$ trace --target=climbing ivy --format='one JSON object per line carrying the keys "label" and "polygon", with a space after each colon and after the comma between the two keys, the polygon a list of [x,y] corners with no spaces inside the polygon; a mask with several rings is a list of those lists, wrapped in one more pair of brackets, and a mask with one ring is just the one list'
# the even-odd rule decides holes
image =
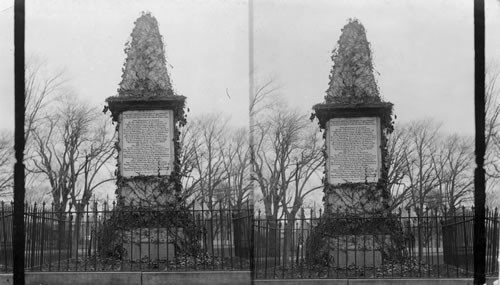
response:
{"label": "climbing ivy", "polygon": [[160,34],[157,20],[149,13],[143,13],[142,16],[135,21],[130,41],[126,45],[125,52],[127,56],[123,69],[122,80],[119,85],[119,93],[131,96],[143,95],[145,91],[150,95],[172,94],[172,87],[167,69],[164,46],[162,38]]}
{"label": "climbing ivy", "polygon": [[379,91],[373,73],[373,67],[371,51],[369,42],[367,41],[365,27],[356,19],[349,19],[348,23],[342,29],[342,33],[338,42],[338,47],[333,50],[331,57],[334,63],[331,70],[329,86],[325,99],[327,103],[342,103],[346,104],[353,103],[367,103],[380,102]]}

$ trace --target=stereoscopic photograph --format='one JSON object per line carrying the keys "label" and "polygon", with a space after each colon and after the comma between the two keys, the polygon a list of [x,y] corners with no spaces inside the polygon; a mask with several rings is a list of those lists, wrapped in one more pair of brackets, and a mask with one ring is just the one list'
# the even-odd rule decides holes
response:
{"label": "stereoscopic photograph", "polygon": [[52,0],[0,1],[0,88],[2,92],[0,140],[0,284],[400,284],[497,284],[499,275],[500,137],[500,35],[500,0],[381,1],[229,0],[113,1]]}

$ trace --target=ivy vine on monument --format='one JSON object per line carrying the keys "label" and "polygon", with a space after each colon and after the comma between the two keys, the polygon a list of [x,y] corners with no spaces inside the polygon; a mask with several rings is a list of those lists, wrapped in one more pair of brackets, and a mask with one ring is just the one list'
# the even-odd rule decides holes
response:
{"label": "ivy vine on monument", "polygon": [[338,42],[338,46],[333,51],[331,58],[334,64],[331,70],[329,86],[325,100],[329,103],[363,103],[380,102],[379,91],[373,73],[372,53],[366,35],[365,29],[361,23],[356,19],[350,19],[347,25],[343,27],[341,36]]}
{"label": "ivy vine on monument", "polygon": [[[128,239],[124,234],[138,228],[156,228],[161,229],[168,235],[177,236],[175,246],[177,251],[193,255],[199,254],[200,249],[195,240],[199,235],[195,222],[179,197],[182,190],[180,164],[181,145],[180,140],[180,129],[186,124],[185,97],[175,94],[172,88],[165,55],[165,48],[159,29],[157,20],[149,13],[143,13],[134,23],[134,27],[130,38],[125,47],[126,58],[122,71],[122,77],[118,90],[118,96],[114,96],[107,99],[108,105],[104,108],[104,112],[111,111],[111,116],[114,122],[118,122],[115,129],[119,130],[119,114],[128,110],[149,110],[160,107],[155,104],[163,104],[161,108],[166,108],[173,111],[173,130],[174,154],[173,169],[168,176],[162,175],[139,175],[131,177],[122,176],[118,156],[116,174],[118,200],[117,207],[105,221],[98,234],[101,246],[99,250],[101,256],[108,256],[120,258],[128,253],[123,243]],[[128,189],[135,196],[136,200],[129,197],[130,202],[125,202],[120,189]],[[128,243],[141,243],[135,238],[129,238]],[[149,200],[163,195],[168,199]],[[120,154],[120,141],[114,144]]]}

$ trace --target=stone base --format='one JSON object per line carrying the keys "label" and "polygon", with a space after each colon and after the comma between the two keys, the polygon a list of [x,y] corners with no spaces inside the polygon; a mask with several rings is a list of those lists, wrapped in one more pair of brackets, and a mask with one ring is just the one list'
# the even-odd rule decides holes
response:
{"label": "stone base", "polygon": [[330,254],[334,261],[333,266],[336,267],[344,268],[349,266],[354,265],[358,267],[376,267],[382,265],[382,255],[380,250],[368,251],[358,251],[350,250],[346,252],[342,251],[338,252],[334,251]]}
{"label": "stone base", "polygon": [[171,229],[163,228],[135,228],[122,232],[122,238],[124,242],[137,243],[149,243],[153,244],[170,243],[176,242],[178,240],[183,240],[184,238],[183,228],[175,228]]}
{"label": "stone base", "polygon": [[154,228],[150,229],[146,228],[137,228],[121,233],[122,245],[124,250],[123,257],[126,260],[136,260],[148,257],[151,259],[170,260],[174,258],[175,254],[175,244],[180,242],[185,239],[184,233],[182,228],[173,229],[161,228]]}
{"label": "stone base", "polygon": [[324,198],[325,214],[330,215],[334,215],[338,213],[342,214],[347,213],[354,215],[368,215],[379,214],[384,211],[387,200],[386,196],[383,192],[382,187],[379,187],[377,183],[351,183],[353,184],[334,185],[326,185],[324,192]]}
{"label": "stone base", "polygon": [[126,251],[123,256],[123,260],[137,260],[145,258],[149,258],[151,260],[173,260],[176,255],[175,251],[175,247],[173,243],[163,243],[159,244],[155,243],[146,243],[142,242],[140,243],[124,243],[123,247]]}
{"label": "stone base", "polygon": [[[382,264],[383,249],[390,243],[390,236],[382,236],[376,237],[367,235],[365,236],[343,235],[345,236],[331,237],[326,237],[322,240],[323,245],[320,251],[323,252],[323,258],[325,262],[328,258],[328,265],[336,267],[341,267],[341,268],[354,265],[360,267],[369,267],[378,266]],[[385,237],[385,244],[383,240]]]}
{"label": "stone base", "polygon": [[332,266],[349,266],[353,264],[360,266],[379,266],[383,259],[393,260],[397,260],[403,257],[407,254],[403,249],[405,242],[405,236],[395,217],[389,216],[365,216],[342,213],[336,214],[327,214],[323,216],[320,224],[313,229],[306,243],[308,255],[307,258],[310,263]]}
{"label": "stone base", "polygon": [[177,201],[173,185],[164,180],[168,178],[156,177],[139,177],[141,178],[122,179],[122,184],[117,191],[118,200],[120,204],[127,206],[131,204],[135,206],[141,205],[143,207],[152,209],[150,210],[162,209],[169,205],[174,205]]}

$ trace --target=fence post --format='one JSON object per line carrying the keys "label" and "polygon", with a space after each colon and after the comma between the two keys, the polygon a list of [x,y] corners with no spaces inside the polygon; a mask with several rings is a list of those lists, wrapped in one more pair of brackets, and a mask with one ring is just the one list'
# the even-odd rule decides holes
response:
{"label": "fence post", "polygon": [[2,235],[3,243],[4,257],[5,271],[7,271],[8,266],[8,262],[7,243],[7,239],[8,235],[6,231],[5,219],[6,219],[5,215],[4,206],[4,201],[2,201],[1,204],[2,225]]}
{"label": "fence post", "polygon": [[465,247],[465,258],[466,276],[467,276],[469,271],[468,270],[468,266],[469,262],[468,257],[468,247],[467,230],[466,223],[467,223],[466,219],[465,210],[465,206],[462,206],[462,210],[463,226],[464,243]]}
{"label": "fence post", "polygon": [[[492,247],[493,247],[492,252],[493,257],[492,264],[492,271],[494,272],[498,267],[498,246],[499,238],[497,232],[498,234],[498,209],[495,207],[494,215],[493,220],[493,232]],[[499,272],[500,274],[500,269]]]}
{"label": "fence post", "polygon": [[[432,243],[432,227],[430,226],[429,219],[429,208],[427,205],[425,212],[425,233],[426,253],[426,262],[427,264],[431,263],[432,265],[432,258],[430,262],[429,263],[430,251],[430,246]],[[428,277],[430,277],[430,269],[428,272]]]}
{"label": "fence post", "polygon": [[42,204],[42,212],[41,217],[42,221],[41,232],[41,239],[40,258],[40,270],[42,270],[44,263],[44,250],[45,250],[44,246],[46,241],[45,240],[45,218],[45,205],[46,205],[44,201]]}
{"label": "fence post", "polygon": [[439,242],[440,238],[439,231],[438,212],[438,208],[435,208],[434,218],[435,232],[435,236],[436,240],[435,244],[436,248],[437,268],[437,272],[439,278],[440,276],[440,261],[439,248],[440,244]]}
{"label": "fence post", "polygon": [[37,219],[37,205],[35,201],[32,212],[32,230],[30,236],[31,244],[31,248],[30,267],[32,268],[34,267],[36,250],[36,239]]}
{"label": "fence post", "polygon": [[224,225],[222,207],[222,203],[219,203],[219,223],[220,231],[219,229],[220,239],[220,245],[221,263],[221,267],[223,270],[224,266],[224,228],[223,223]]}
{"label": "fence post", "polygon": [[88,240],[89,232],[89,204],[91,203],[87,203],[86,207],[85,216],[85,239],[84,254],[85,258],[84,265],[84,270],[87,271],[87,265],[88,257],[92,256],[91,255],[91,248],[90,246],[91,240],[92,239]]}
{"label": "fence post", "polygon": [[66,241],[67,259],[67,269],[69,272],[70,264],[70,259],[72,255],[72,229],[73,223],[72,225],[73,219],[73,215],[70,210],[69,213],[68,232],[68,237]]}
{"label": "fence post", "polygon": [[493,223],[494,223],[494,232],[493,247],[494,261],[493,259],[494,266],[493,270],[499,269],[498,270],[499,274],[499,278],[500,280],[500,275],[499,260],[500,256],[499,252],[499,248],[498,221],[498,209],[499,208],[495,207],[495,211]]}
{"label": "fence post", "polygon": [[498,210],[495,206],[495,210],[493,214],[493,218],[492,219],[490,218],[491,223],[493,223],[493,229],[490,228],[492,239],[489,241],[491,250],[491,259],[490,257],[491,263],[491,268],[489,268],[491,273],[494,273],[498,267],[498,233],[497,235],[498,227]]}

